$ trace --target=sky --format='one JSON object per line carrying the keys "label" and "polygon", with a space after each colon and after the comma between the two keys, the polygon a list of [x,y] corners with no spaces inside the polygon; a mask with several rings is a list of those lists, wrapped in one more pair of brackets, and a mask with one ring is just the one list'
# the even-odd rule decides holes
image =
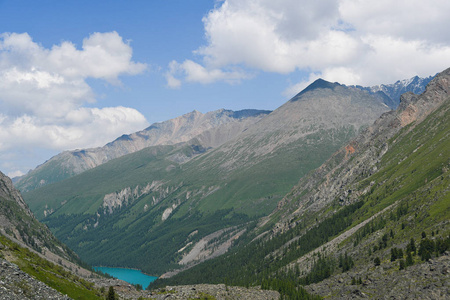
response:
{"label": "sky", "polygon": [[204,113],[222,108],[236,110],[252,108],[274,110],[318,78],[349,85],[369,86],[390,83],[415,76],[427,77],[450,67],[450,0],[228,0],[222,1],[206,0],[98,1],[0,0],[0,171],[12,177],[22,175],[62,151],[102,146],[120,136],[141,130],[153,123],[167,120],[195,110]]}

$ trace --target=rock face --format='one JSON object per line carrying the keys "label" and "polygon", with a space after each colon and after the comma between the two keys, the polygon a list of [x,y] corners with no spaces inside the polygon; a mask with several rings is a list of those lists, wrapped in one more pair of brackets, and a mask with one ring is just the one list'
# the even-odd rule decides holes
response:
{"label": "rock face", "polygon": [[253,110],[232,111],[222,109],[204,114],[195,111],[161,123],[156,123],[141,131],[120,137],[114,141],[102,147],[80,150],[62,152],[24,176],[16,180],[15,184],[23,193],[51,183],[59,181],[93,168],[111,160],[150,146],[163,145],[172,145],[189,141],[195,137],[206,147],[216,147],[229,140],[266,115],[271,111]]}
{"label": "rock face", "polygon": [[67,300],[70,298],[62,294],[20,270],[17,266],[3,259],[0,259],[0,299],[8,300],[19,299],[40,299],[44,300],[48,299]]}
{"label": "rock face", "polygon": [[27,205],[24,201],[20,193],[14,186],[11,179],[1,172],[0,173],[0,196],[3,200],[4,201],[13,201],[19,205],[29,216],[33,216]]}

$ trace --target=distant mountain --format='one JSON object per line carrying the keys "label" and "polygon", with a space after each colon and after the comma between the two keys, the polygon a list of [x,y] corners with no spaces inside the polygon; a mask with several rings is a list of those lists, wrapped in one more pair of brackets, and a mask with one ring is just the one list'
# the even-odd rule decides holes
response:
{"label": "distant mountain", "polygon": [[393,109],[396,109],[400,103],[400,98],[402,94],[409,92],[416,94],[420,94],[424,92],[427,85],[435,76],[431,76],[423,78],[415,76],[409,79],[399,80],[392,84],[384,84],[368,87],[356,86],[356,87],[369,92],[373,94],[383,100],[386,105]]}
{"label": "distant mountain", "polygon": [[81,173],[118,157],[141,150],[147,147],[159,145],[172,145],[190,140],[195,137],[202,141],[206,148],[216,147],[237,135],[262,117],[270,113],[270,111],[256,110],[251,109],[239,111],[234,111],[222,109],[204,114],[195,111],[167,121],[153,124],[144,130],[131,134],[122,136],[102,147],[80,150],[62,152],[23,176],[15,180],[15,184],[23,193],[45,185],[62,180]]}
{"label": "distant mountain", "polygon": [[[271,213],[277,204],[299,179],[315,168],[319,166],[337,150],[389,109],[385,104],[365,91],[323,81],[318,81],[270,114],[266,114],[243,129],[225,142],[208,151],[214,136],[207,131],[184,143],[152,146],[109,161],[70,178],[34,190],[24,194],[26,200],[35,214],[84,259],[90,263],[102,265],[138,267],[152,274],[161,274],[170,269],[186,268],[206,259],[225,253],[235,239],[245,233],[248,222],[256,218]],[[199,241],[203,246],[193,247]],[[221,132],[223,127],[217,127]]]}
{"label": "distant mountain", "polygon": [[326,162],[303,178],[278,204],[277,208],[270,216],[260,219],[250,232],[237,241],[236,246],[230,253],[203,263],[168,279],[159,279],[153,286],[164,285],[226,282],[231,285],[260,285],[264,288],[278,290],[289,299],[310,299],[303,289],[326,298],[339,299],[359,298],[394,299],[406,298],[423,299],[449,298],[447,286],[450,263],[450,222],[450,80],[450,68],[436,75],[422,95],[416,95],[411,92],[402,95],[400,104],[397,110],[385,113],[371,126],[331,156]]}

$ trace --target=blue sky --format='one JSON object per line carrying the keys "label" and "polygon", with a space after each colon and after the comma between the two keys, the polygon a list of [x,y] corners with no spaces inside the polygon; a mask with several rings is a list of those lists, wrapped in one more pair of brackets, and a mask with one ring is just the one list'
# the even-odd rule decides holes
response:
{"label": "blue sky", "polygon": [[450,44],[449,21],[446,14],[450,9],[449,0],[422,1],[410,0],[388,1],[334,0],[310,1],[288,0],[240,0],[80,1],[0,1],[0,170],[11,176],[23,174],[61,151],[103,145],[121,135],[143,129],[150,124],[179,116],[195,109],[203,113],[222,108],[236,110],[250,108],[274,110],[318,77],[347,84],[375,85],[412,77],[432,75],[450,66]]}

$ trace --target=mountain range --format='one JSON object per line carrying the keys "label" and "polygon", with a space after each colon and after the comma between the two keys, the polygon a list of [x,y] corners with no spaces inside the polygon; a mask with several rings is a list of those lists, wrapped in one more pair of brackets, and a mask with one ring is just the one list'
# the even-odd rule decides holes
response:
{"label": "mountain range", "polygon": [[[364,91],[318,80],[305,90],[276,110],[264,116],[234,137],[217,147],[209,149],[210,145],[197,136],[190,141],[178,144],[153,146],[115,159],[80,174],[26,193],[24,197],[38,218],[44,221],[58,237],[89,263],[105,265],[138,267],[148,272],[160,273],[170,269],[184,267],[188,262],[183,258],[189,254],[195,243],[212,235],[220,235],[226,245],[228,240],[223,230],[233,228],[234,236],[242,234],[243,226],[252,219],[266,215],[271,212],[289,189],[304,175],[324,162],[327,158],[389,108],[377,98]],[[207,256],[216,256],[211,248],[206,255],[190,255],[189,263],[195,263]]]}
{"label": "mountain range", "polygon": [[409,79],[399,80],[392,84],[385,84],[377,85],[369,87],[355,86],[356,87],[369,92],[375,95],[381,99],[383,99],[384,103],[393,109],[396,109],[400,103],[400,99],[402,94],[409,92],[416,94],[420,94],[424,92],[427,85],[435,76],[431,76],[423,78],[415,76]]}
{"label": "mountain range", "polygon": [[244,110],[236,112],[222,109],[204,114],[194,111],[174,119],[152,125],[144,130],[131,134],[122,136],[102,147],[62,152],[30,172],[25,176],[15,179],[17,187],[24,192],[76,175],[118,157],[141,150],[147,147],[159,145],[172,145],[188,141],[196,136],[207,148],[216,147],[236,135],[271,111],[249,110]]}
{"label": "mountain range", "polygon": [[[221,109],[204,114],[195,111],[167,121],[153,124],[144,130],[131,134],[122,136],[102,147],[62,152],[23,176],[12,179],[16,185],[23,193],[45,185],[65,179],[97,166],[110,160],[127,154],[135,152],[150,146],[163,145],[171,145],[187,141],[195,137],[199,138],[207,147],[216,147],[237,135],[265,115],[271,112],[249,109],[236,112]],[[421,78],[416,76],[406,80],[400,80],[393,84],[384,84],[370,87],[352,86],[368,92],[392,109],[396,109],[400,101],[401,94],[408,92],[419,94],[423,92],[426,86],[433,77]]]}
{"label": "mountain range", "polygon": [[[262,287],[277,290],[286,299],[318,299],[313,294],[331,298],[402,297],[429,299],[449,296],[445,284],[450,266],[450,244],[448,218],[450,214],[449,175],[450,161],[449,144],[450,72],[450,68],[430,79],[401,81],[393,85],[376,88],[349,87],[319,79],[273,112],[252,110],[237,112],[221,110],[205,114],[194,112],[169,121],[153,125],[141,132],[121,137],[103,147],[62,153],[20,179],[17,184],[24,192],[25,204],[9,182],[8,195],[15,194],[15,203],[32,219],[31,211],[84,260],[91,264],[139,268],[150,274],[161,275],[151,288],[161,288],[168,285],[205,283]],[[402,95],[398,106],[393,98],[399,90],[416,88],[428,80],[427,88],[420,96],[410,92]],[[35,221],[29,228],[42,226]]]}

